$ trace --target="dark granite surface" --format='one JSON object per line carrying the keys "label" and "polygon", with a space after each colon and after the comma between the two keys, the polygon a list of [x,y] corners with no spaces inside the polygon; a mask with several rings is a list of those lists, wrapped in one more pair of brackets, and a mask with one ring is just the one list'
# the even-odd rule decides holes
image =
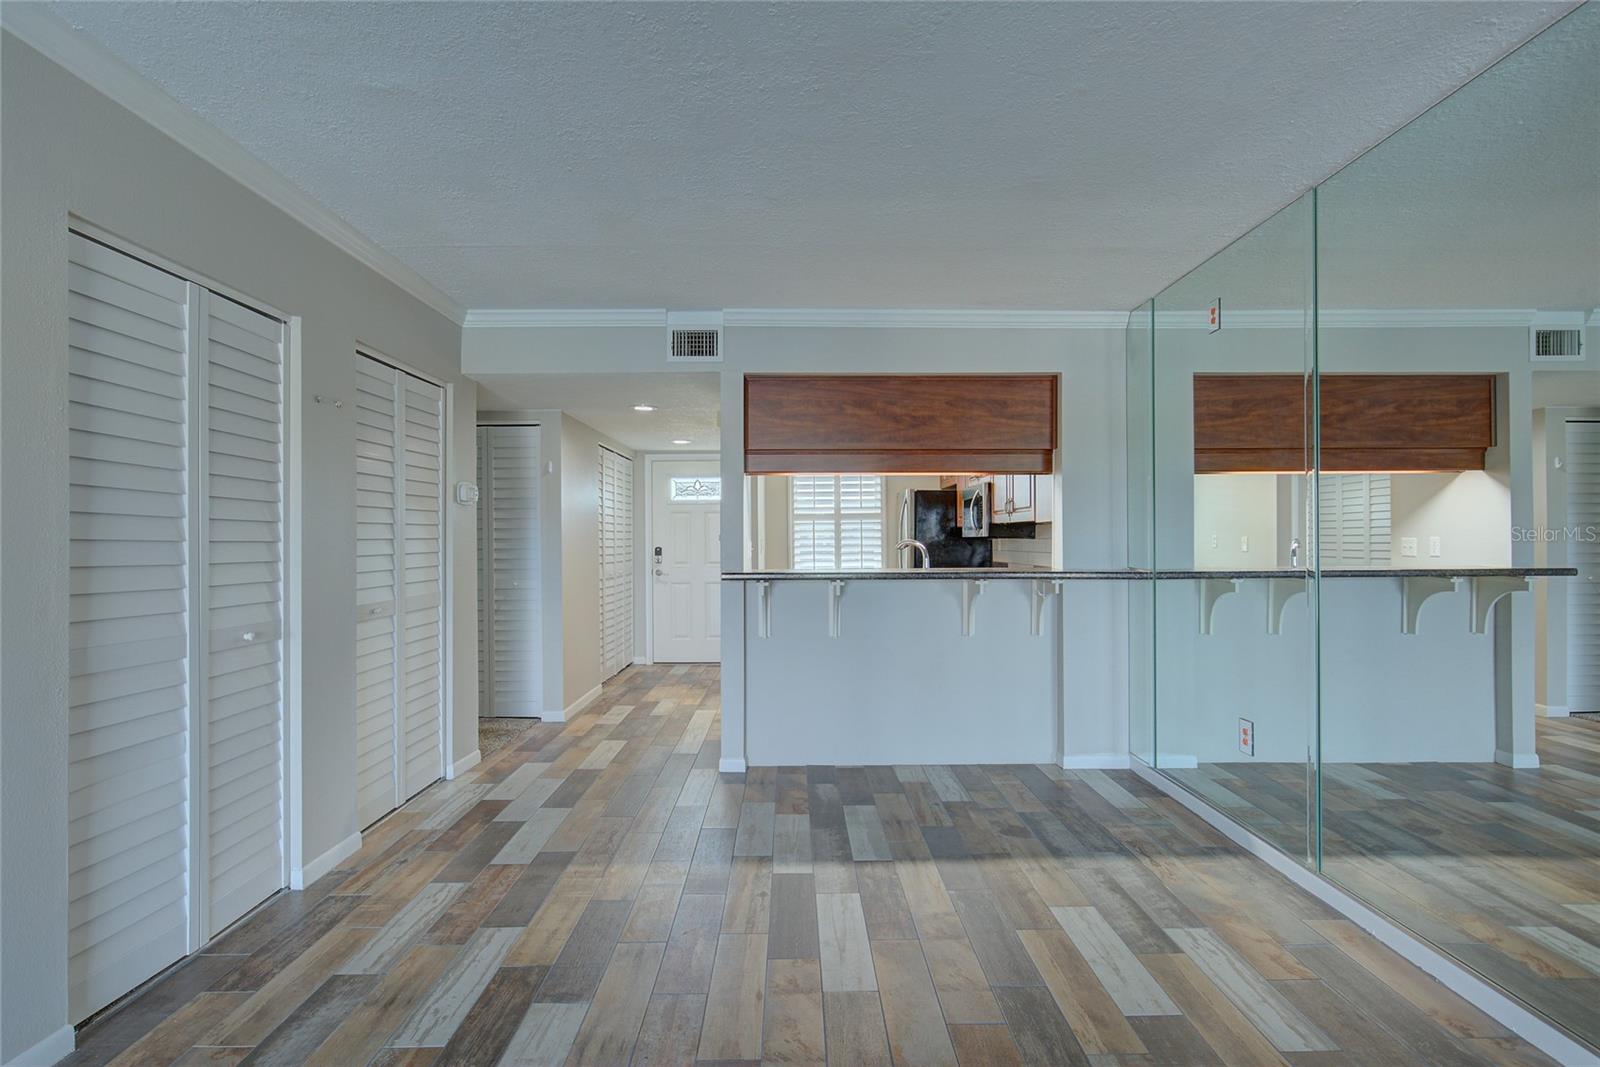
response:
{"label": "dark granite surface", "polygon": [[[1240,580],[1305,577],[1306,572],[1295,570],[1258,570],[1152,571],[1133,569],[1078,569],[1054,570],[1020,567],[893,569],[855,571],[766,571],[724,572],[721,578],[731,581],[847,580],[851,581],[914,580],[1014,580],[1037,579],[1086,580],[1134,580],[1154,578],[1164,580],[1231,579]],[[1364,569],[1330,569],[1322,572],[1323,579],[1431,577],[1570,577],[1578,574],[1575,568],[1522,567],[1500,568],[1453,567],[1449,568]]]}

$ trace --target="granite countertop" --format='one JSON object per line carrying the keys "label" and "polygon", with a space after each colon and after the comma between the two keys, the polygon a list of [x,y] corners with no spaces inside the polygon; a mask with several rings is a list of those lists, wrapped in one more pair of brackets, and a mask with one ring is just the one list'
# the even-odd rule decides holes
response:
{"label": "granite countertop", "polygon": [[[1227,579],[1232,580],[1304,578],[1308,572],[1293,569],[1259,570],[1153,571],[1140,569],[1035,569],[1023,567],[992,567],[988,568],[950,568],[831,571],[796,571],[776,570],[725,572],[720,576],[727,581],[800,581],[971,580],[1137,580],[1155,578],[1163,580]],[[1524,567],[1437,567],[1433,568],[1331,569],[1322,571],[1322,578],[1495,577],[1575,577],[1576,568]]]}
{"label": "granite countertop", "polygon": [[[1321,575],[1323,579],[1434,577],[1549,577],[1576,576],[1576,568],[1504,567],[1455,567],[1385,568],[1335,568],[1322,570]],[[1307,572],[1294,569],[1256,570],[1157,571],[1155,577],[1165,580],[1188,580],[1212,578],[1231,579],[1305,578]]]}
{"label": "granite countertop", "polygon": [[1150,572],[1130,569],[1090,570],[1056,570],[1019,567],[982,567],[972,568],[946,567],[942,568],[894,569],[838,571],[785,571],[781,570],[724,572],[722,578],[729,581],[842,580],[858,581],[909,580],[1024,580],[1033,579],[1054,580],[1118,580],[1150,577]]}

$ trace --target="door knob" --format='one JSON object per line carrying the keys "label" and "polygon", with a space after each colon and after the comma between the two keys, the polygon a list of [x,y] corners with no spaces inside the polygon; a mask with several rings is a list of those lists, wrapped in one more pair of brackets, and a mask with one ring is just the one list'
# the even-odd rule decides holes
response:
{"label": "door knob", "polygon": [[658,577],[664,576],[664,571],[660,568],[655,568],[653,574]]}

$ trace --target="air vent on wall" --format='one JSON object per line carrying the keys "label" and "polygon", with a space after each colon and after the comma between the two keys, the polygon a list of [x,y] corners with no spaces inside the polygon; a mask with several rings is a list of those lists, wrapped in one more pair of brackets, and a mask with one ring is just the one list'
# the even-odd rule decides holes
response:
{"label": "air vent on wall", "polygon": [[1584,317],[1582,313],[1571,315],[1545,313],[1538,316],[1530,329],[1530,360],[1537,362],[1582,362],[1583,330]]}
{"label": "air vent on wall", "polygon": [[690,329],[672,330],[672,345],[669,359],[673,361],[692,361],[697,362],[720,361],[719,336],[717,330]]}
{"label": "air vent on wall", "polygon": [[709,363],[722,361],[720,342],[722,316],[720,312],[667,312],[667,323],[670,333],[669,363]]}

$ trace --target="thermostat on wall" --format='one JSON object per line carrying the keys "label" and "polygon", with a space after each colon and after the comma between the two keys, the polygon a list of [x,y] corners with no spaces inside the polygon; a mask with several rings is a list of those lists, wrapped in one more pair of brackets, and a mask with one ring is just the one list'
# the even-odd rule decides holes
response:
{"label": "thermostat on wall", "polygon": [[480,491],[477,485],[466,482],[458,482],[455,487],[455,499],[458,504],[465,505],[474,505],[479,501]]}

